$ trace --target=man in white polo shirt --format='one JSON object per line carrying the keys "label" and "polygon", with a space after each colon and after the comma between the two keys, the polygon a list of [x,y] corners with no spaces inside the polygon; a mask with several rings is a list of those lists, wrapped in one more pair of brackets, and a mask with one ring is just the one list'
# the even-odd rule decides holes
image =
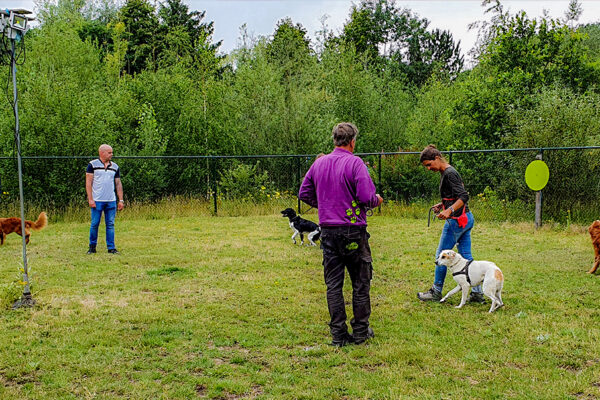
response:
{"label": "man in white polo shirt", "polygon": [[[124,208],[123,189],[120,178],[120,173],[118,165],[111,161],[113,154],[113,149],[108,144],[102,144],[99,148],[99,158],[91,161],[88,165],[86,172],[86,189],[89,206],[91,207],[91,223],[89,239],[89,249],[87,254],[91,254],[96,253],[98,230],[102,213],[104,211],[106,230],[106,241],[108,253],[119,254],[115,246],[114,239],[114,223],[117,210],[121,210]],[[118,195],[118,202],[115,200]]]}

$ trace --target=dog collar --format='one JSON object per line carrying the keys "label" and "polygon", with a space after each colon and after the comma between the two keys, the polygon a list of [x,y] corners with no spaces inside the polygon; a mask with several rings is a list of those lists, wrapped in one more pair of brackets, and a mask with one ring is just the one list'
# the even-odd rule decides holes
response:
{"label": "dog collar", "polygon": [[454,276],[463,274],[466,275],[467,282],[471,285],[471,281],[469,277],[468,270],[469,265],[471,264],[473,260],[468,260],[464,268],[461,270],[452,274]]}

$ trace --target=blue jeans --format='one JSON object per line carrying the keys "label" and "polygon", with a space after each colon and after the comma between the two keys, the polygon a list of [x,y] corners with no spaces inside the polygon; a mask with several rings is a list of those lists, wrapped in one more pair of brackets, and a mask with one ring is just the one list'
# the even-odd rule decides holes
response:
{"label": "blue jeans", "polygon": [[[471,233],[474,223],[473,213],[467,211],[468,223],[464,228],[459,227],[457,220],[453,219],[447,219],[445,223],[436,253],[435,257],[436,261],[440,254],[444,250],[452,250],[456,244],[459,255],[468,260],[472,260],[471,247]],[[434,288],[439,291],[442,292],[447,270],[446,266],[436,264],[435,273]],[[481,285],[472,288],[473,292],[482,293]]]}
{"label": "blue jeans", "polygon": [[115,232],[114,228],[114,224],[117,208],[116,201],[106,202],[96,201],[96,208],[91,208],[91,222],[89,240],[90,246],[97,246],[98,229],[101,219],[102,212],[104,211],[106,230],[106,242],[108,250],[115,249],[114,236]]}

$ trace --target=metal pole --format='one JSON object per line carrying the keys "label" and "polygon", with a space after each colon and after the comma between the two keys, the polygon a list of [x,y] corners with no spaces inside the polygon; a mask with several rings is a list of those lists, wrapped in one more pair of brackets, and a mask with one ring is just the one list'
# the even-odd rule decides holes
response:
{"label": "metal pole", "polygon": [[[300,189],[301,183],[302,185],[301,178],[301,162],[300,157],[296,157],[297,163],[297,172],[296,170],[297,176],[297,180],[298,184],[296,189],[296,193],[298,193]],[[298,214],[301,214],[301,201],[298,196],[297,200]]]}
{"label": "metal pole", "polygon": [[[542,225],[542,191],[540,190],[541,191],[536,191],[535,202],[535,228],[537,229],[541,227]],[[540,151],[540,152],[536,157],[537,160],[542,160],[542,151]]]}
{"label": "metal pole", "polygon": [[[378,157],[379,157],[378,164],[378,189],[380,193],[383,193],[381,186],[382,178],[382,154],[379,154]],[[378,208],[379,215],[381,212],[381,204]]]}
{"label": "metal pole", "polygon": [[213,190],[212,189],[214,208],[214,215],[216,216],[218,215],[217,200],[217,190],[218,190],[216,178],[216,163],[218,159],[214,158],[213,157],[211,164],[211,170]]}
{"label": "metal pole", "polygon": [[15,40],[12,38],[11,43],[12,49],[11,60],[13,87],[15,122],[15,138],[17,149],[18,177],[19,183],[20,210],[21,220],[22,245],[23,261],[23,282],[25,283],[21,299],[13,304],[13,308],[18,308],[24,306],[32,306],[35,302],[32,297],[30,290],[30,286],[28,274],[28,267],[27,262],[25,225],[24,204],[24,197],[22,173],[22,168],[21,147],[19,129],[18,103],[17,88],[16,73]]}

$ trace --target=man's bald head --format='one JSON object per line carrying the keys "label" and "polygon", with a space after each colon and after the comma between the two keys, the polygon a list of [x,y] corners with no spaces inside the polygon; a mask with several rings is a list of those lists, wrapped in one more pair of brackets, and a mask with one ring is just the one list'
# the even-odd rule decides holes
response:
{"label": "man's bald head", "polygon": [[113,155],[113,150],[111,146],[107,144],[102,144],[99,148],[99,157],[102,162],[107,162],[111,160]]}

